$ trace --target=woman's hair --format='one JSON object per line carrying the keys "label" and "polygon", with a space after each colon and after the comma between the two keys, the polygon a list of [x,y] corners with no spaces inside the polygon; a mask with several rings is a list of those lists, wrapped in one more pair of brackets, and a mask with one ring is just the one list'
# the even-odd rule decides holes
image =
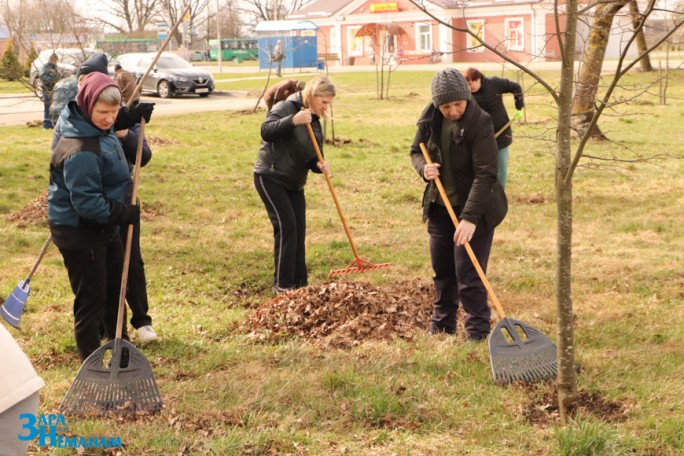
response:
{"label": "woman's hair", "polygon": [[107,86],[98,96],[96,102],[100,102],[111,105],[120,105],[122,98],[121,92],[118,86]]}
{"label": "woman's hair", "polygon": [[465,76],[466,81],[472,81],[481,80],[483,77],[482,73],[477,69],[472,67],[467,69],[464,73],[464,78]]}
{"label": "woman's hair", "polygon": [[335,86],[328,76],[316,76],[314,79],[307,83],[301,93],[303,102],[305,107],[309,107],[314,97],[334,97],[336,94]]}

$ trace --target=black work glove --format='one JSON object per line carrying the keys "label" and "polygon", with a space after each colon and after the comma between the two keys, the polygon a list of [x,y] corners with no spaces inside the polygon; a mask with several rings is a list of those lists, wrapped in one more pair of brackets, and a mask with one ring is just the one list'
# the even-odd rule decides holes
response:
{"label": "black work glove", "polygon": [[121,225],[128,224],[135,225],[139,223],[140,219],[140,207],[137,205],[123,203],[109,200],[108,202],[110,206],[110,215],[107,224],[110,225]]}
{"label": "black work glove", "polygon": [[514,96],[516,110],[522,110],[524,107],[524,103],[522,95],[518,95],[520,96]]}
{"label": "black work glove", "polygon": [[115,121],[114,128],[115,131],[123,130],[135,127],[144,118],[146,122],[149,122],[154,107],[154,103],[144,103],[134,102],[130,107],[124,106],[120,108]]}
{"label": "black work glove", "polygon": [[153,112],[155,103],[142,103],[136,101],[131,105],[131,109],[134,111],[137,118],[137,123],[140,123],[140,119],[144,118],[146,123],[149,123],[151,118],[152,112]]}

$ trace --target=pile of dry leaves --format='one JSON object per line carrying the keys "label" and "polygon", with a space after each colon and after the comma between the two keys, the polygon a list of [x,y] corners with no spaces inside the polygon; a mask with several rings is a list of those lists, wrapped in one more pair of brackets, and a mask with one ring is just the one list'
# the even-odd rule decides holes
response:
{"label": "pile of dry leaves", "polygon": [[349,347],[367,340],[411,339],[414,335],[426,331],[429,326],[434,292],[431,284],[414,280],[379,287],[363,282],[333,282],[310,286],[285,293],[263,303],[245,324],[245,329],[255,337],[268,340],[296,336],[324,346]]}
{"label": "pile of dry leaves", "polygon": [[37,222],[47,222],[47,189],[44,193],[35,198],[19,211],[9,215],[7,220],[20,226],[25,226]]}

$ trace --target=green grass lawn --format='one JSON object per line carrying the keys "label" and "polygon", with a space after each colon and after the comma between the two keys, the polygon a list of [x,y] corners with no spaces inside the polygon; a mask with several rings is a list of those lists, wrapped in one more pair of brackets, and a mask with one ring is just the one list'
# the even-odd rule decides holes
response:
{"label": "green grass lawn", "polygon": [[[487,346],[466,344],[463,337],[432,337],[422,334],[410,341],[362,341],[352,349],[323,348],[314,342],[291,337],[278,342],[259,342],[240,326],[272,293],[272,229],[252,182],[252,168],[258,149],[263,110],[251,115],[229,111],[198,115],[153,117],[146,133],[155,143],[153,160],[142,170],[139,196],[143,203],[142,247],[148,276],[151,313],[161,341],[139,348],[151,363],[166,405],[161,414],[133,421],[111,419],[66,419],[73,436],[120,436],[128,455],[346,454],[391,455],[675,455],[684,453],[684,383],[684,231],[681,212],[684,205],[684,129],[684,73],[674,74],[666,107],[651,93],[608,112],[599,124],[611,141],[590,143],[574,181],[573,293],[580,392],[589,405],[574,424],[561,429],[553,412],[553,383],[499,387],[492,384]],[[418,116],[429,99],[430,72],[397,72],[392,75],[390,100],[375,100],[375,73],[343,73],[333,76],[340,90],[334,104],[334,132],[349,143],[325,148],[340,202],[362,256],[376,262],[393,262],[393,268],[342,279],[385,285],[412,279],[431,283],[428,238],[419,207],[424,186],[413,170],[408,154]],[[508,180],[509,214],[497,231],[489,267],[489,279],[509,316],[528,323],[555,339],[555,209],[554,198],[555,108],[540,86],[526,79],[526,125],[515,125]],[[10,219],[47,189],[50,132],[20,127],[1,127],[0,164],[0,297],[5,297],[26,275],[48,233],[45,221],[17,222]],[[55,412],[80,367],[72,332],[72,295],[59,251],[52,246],[34,277],[21,332],[12,330],[48,386],[41,391],[41,413]],[[345,267],[353,258],[324,178],[311,174],[306,190],[308,207],[308,262],[312,286],[327,282],[327,271]],[[636,72],[627,76],[617,97],[637,93],[657,76]],[[226,89],[259,91],[263,80],[224,82]],[[32,447],[32,454],[71,454],[75,451]]]}

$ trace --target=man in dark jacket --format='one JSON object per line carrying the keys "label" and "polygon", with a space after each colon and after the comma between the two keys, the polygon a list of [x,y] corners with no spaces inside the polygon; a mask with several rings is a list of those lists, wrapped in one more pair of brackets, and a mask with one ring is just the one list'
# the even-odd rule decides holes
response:
{"label": "man in dark jacket", "polygon": [[[510,120],[501,95],[511,92],[514,96],[516,112],[513,119],[518,120],[522,117],[522,110],[524,106],[524,100],[521,85],[507,79],[495,77],[488,78],[475,68],[470,68],[465,71],[464,75],[474,98],[478,105],[491,116],[495,132],[499,132]],[[512,130],[509,124],[497,137],[497,144],[499,151],[499,167],[498,176],[502,186],[506,186],[509,151],[508,147],[512,142]]]}
{"label": "man in dark jacket", "polygon": [[[469,242],[482,268],[486,271],[495,228],[503,219],[507,211],[506,195],[497,179],[498,154],[491,117],[471,100],[471,93],[463,76],[456,69],[448,68],[438,72],[434,77],[431,85],[433,101],[424,110],[417,123],[418,127],[410,153],[413,165],[417,172],[427,183],[423,200],[423,220],[427,220],[436,295],[430,332],[454,334],[456,330],[457,312],[460,301],[466,313],[465,326],[468,340],[484,340],[490,332],[490,310],[488,306],[486,290],[465,249],[465,243]],[[461,222],[456,229],[438,192],[434,180],[438,175],[444,185],[449,201]],[[434,163],[428,165],[420,149],[420,143],[425,144]]]}
{"label": "man in dark jacket", "polygon": [[62,76],[58,69],[57,64],[59,59],[57,54],[53,53],[42,69],[39,76],[40,83],[43,94],[44,111],[43,128],[46,129],[52,129],[54,126],[50,116],[50,106],[52,102],[53,92],[55,86]]}

